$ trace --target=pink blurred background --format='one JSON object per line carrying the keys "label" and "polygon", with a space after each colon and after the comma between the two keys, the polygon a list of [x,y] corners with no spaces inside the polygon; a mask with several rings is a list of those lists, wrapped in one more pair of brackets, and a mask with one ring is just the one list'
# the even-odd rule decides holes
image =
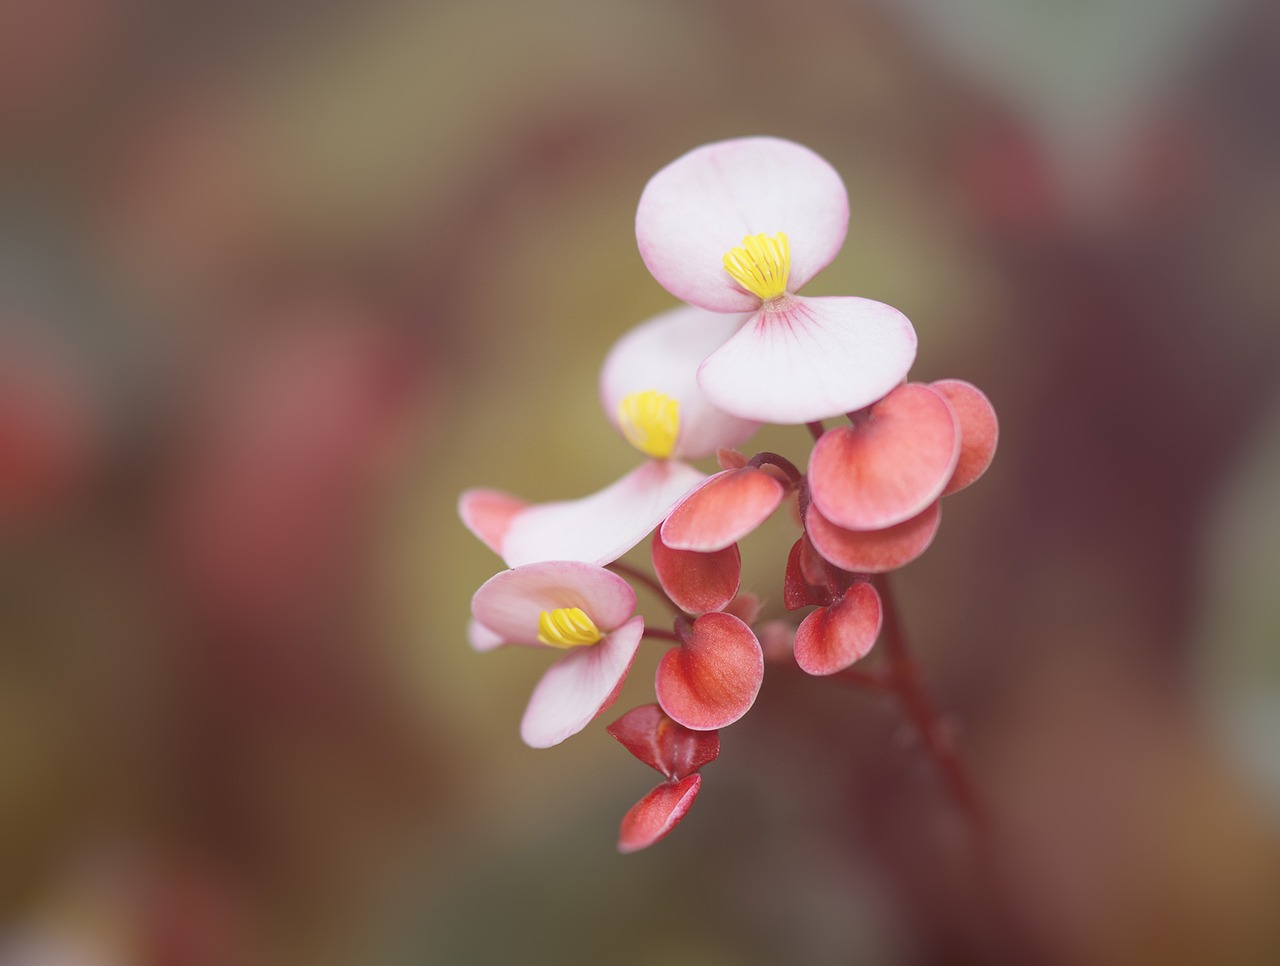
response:
{"label": "pink blurred background", "polygon": [[[633,464],[596,405],[596,366],[625,329],[671,304],[634,251],[633,208],[647,176],[695,144],[739,134],[776,134],[813,146],[845,176],[852,204],[849,242],[807,292],[877,297],[906,311],[921,337],[915,378],[966,377],[986,390],[1002,416],[1002,445],[989,476],[949,507],[939,541],[897,580],[906,625],[995,818],[1013,885],[1011,911],[1053,962],[1095,964],[1280,962],[1280,402],[1275,375],[1280,351],[1280,9],[1262,0],[1129,0],[1079,5],[990,0],[715,2],[161,3],[150,0],[10,0],[0,8],[0,955],[5,966],[419,963],[801,964],[994,962],[1002,944],[975,895],[957,816],[893,707],[774,666],[753,713],[727,732],[696,807],[672,837],[640,856],[615,854],[616,822],[652,779],[597,727],[548,752],[521,746],[516,727],[541,655],[471,653],[463,635],[471,592],[501,564],[455,521],[462,487],[495,485],[537,500],[585,495]],[[749,581],[781,613],[781,563],[793,534],[782,518],[743,547]],[[804,459],[802,428],[768,429],[755,444]],[[646,654],[617,708],[652,700]]]}

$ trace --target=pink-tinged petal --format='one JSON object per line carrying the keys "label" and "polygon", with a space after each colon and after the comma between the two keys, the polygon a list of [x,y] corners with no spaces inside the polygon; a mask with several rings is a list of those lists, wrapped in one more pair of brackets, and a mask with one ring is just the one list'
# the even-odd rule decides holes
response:
{"label": "pink-tinged petal", "polygon": [[786,489],[772,474],[757,468],[745,467],[737,470],[725,470],[710,477],[681,501],[662,524],[661,533],[663,542],[673,549],[712,552],[729,547],[750,533],[766,520],[780,504]]}
{"label": "pink-tinged petal", "polygon": [[672,549],[662,542],[660,532],[655,532],[652,546],[651,557],[656,576],[664,590],[675,604],[688,613],[699,614],[723,610],[736,595],[740,582],[741,562],[738,548],[734,545],[709,553]]}
{"label": "pink-tinged petal", "polygon": [[775,663],[789,663],[793,661],[793,645],[796,628],[790,622],[780,619],[767,622],[757,630],[766,662]]}
{"label": "pink-tinged petal", "polygon": [[503,544],[503,558],[512,566],[547,560],[577,560],[601,564],[612,562],[643,540],[663,519],[682,496],[706,477],[701,471],[676,460],[646,462],[605,489],[582,499],[535,505],[513,518]]}
{"label": "pink-tinged petal", "polygon": [[521,723],[521,737],[529,746],[537,748],[549,747],[580,731],[615,700],[641,641],[644,625],[643,618],[637,616],[605,636],[597,644],[574,648],[546,672],[535,688]]}
{"label": "pink-tinged petal", "polygon": [[679,780],[697,771],[706,764],[718,757],[721,748],[717,731],[694,731],[679,724],[666,715],[657,704],[651,704],[632,709],[605,729],[636,757],[670,779]]}
{"label": "pink-tinged petal", "polygon": [[806,516],[806,529],[816,551],[830,563],[844,570],[856,573],[885,573],[910,563],[926,550],[936,535],[940,522],[940,506],[936,501],[915,518],[882,530],[868,531],[852,531],[841,528],[827,520],[815,506],[811,506]]}
{"label": "pink-tinged petal", "polygon": [[607,634],[622,625],[634,612],[636,601],[635,592],[624,579],[596,565],[575,561],[552,561],[524,565],[495,575],[479,588],[472,599],[472,613],[475,620],[507,643],[537,644],[538,622],[541,612],[577,606],[584,611],[600,631]]}
{"label": "pink-tinged petal", "polygon": [[486,652],[497,648],[507,643],[503,637],[472,618],[468,623],[467,632],[468,640],[472,648],[479,652]]}
{"label": "pink-tinged petal", "polygon": [[493,551],[501,556],[503,541],[515,516],[530,506],[528,502],[497,490],[487,489],[472,489],[464,492],[459,498],[458,513],[464,525]]}
{"label": "pink-tinged petal", "polygon": [[693,774],[677,782],[660,784],[651,791],[625,814],[621,824],[617,848],[620,852],[626,854],[638,851],[654,844],[665,836],[682,820],[696,798],[701,785],[701,775]]}
{"label": "pink-tinged petal", "polygon": [[759,642],[748,626],[737,618],[723,613],[711,613],[698,617],[687,634],[682,645],[667,652],[660,661],[656,676],[655,689],[659,703],[669,716],[689,728],[701,731],[713,730],[730,724],[744,715],[754,702],[763,679],[763,656]]}
{"label": "pink-tinged petal", "polygon": [[601,370],[600,395],[606,415],[617,429],[619,403],[628,395],[653,389],[679,401],[679,427],[673,456],[679,459],[692,459],[710,455],[720,447],[734,447],[752,435],[760,423],[735,417],[713,406],[697,383],[697,368],[706,357],[726,342],[741,326],[748,316],[718,314],[686,305],[664,313],[630,330],[611,349]]}
{"label": "pink-tinged petal", "polygon": [[794,296],[767,303],[726,343],[705,360],[698,371],[698,382],[715,406],[741,417],[775,423],[805,423],[861,409],[884,396],[904,379],[916,355],[916,335],[907,317],[884,303],[855,297],[807,298]]}
{"label": "pink-tinged petal", "polygon": [[808,477],[813,502],[828,520],[848,530],[879,530],[915,517],[941,495],[956,466],[960,451],[960,428],[944,396],[923,384],[908,384],[898,387],[860,416],[856,424],[824,432],[811,453]]}
{"label": "pink-tinged petal", "polygon": [[876,641],[882,622],[882,610],[879,595],[869,583],[859,582],[850,586],[842,599],[833,605],[815,610],[802,621],[795,634],[794,653],[796,661],[803,670],[812,675],[829,675],[845,669],[868,653]]}
{"label": "pink-tinged petal", "polygon": [[681,300],[717,312],[746,312],[758,307],[761,299],[741,289],[724,268],[723,257],[750,235],[787,233],[791,254],[789,291],[795,292],[833,259],[843,242],[849,221],[847,196],[841,178],[827,162],[806,147],[776,138],[754,137],[709,144],[690,151],[655,174],[642,193],[636,217],[637,244],[646,266],[664,288]]}
{"label": "pink-tinged petal", "polygon": [[950,379],[933,382],[930,387],[943,395],[952,408],[960,428],[961,446],[957,466],[942,495],[949,495],[966,487],[983,475],[993,459],[998,440],[998,421],[994,408],[986,396],[974,386],[966,381]]}

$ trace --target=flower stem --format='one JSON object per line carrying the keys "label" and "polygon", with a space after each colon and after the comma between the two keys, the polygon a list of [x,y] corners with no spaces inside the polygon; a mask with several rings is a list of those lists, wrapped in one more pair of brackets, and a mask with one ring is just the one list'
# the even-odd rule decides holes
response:
{"label": "flower stem", "polygon": [[815,442],[822,436],[825,431],[825,427],[822,421],[814,421],[805,424],[812,436]]}
{"label": "flower stem", "polygon": [[973,825],[980,838],[989,832],[989,819],[966,769],[958,756],[945,728],[941,714],[924,684],[918,662],[911,653],[906,641],[896,605],[886,575],[873,576],[872,581],[881,598],[883,613],[882,637],[889,665],[888,682],[890,689],[897,695],[905,713],[919,732],[930,755],[934,760],[951,797]]}

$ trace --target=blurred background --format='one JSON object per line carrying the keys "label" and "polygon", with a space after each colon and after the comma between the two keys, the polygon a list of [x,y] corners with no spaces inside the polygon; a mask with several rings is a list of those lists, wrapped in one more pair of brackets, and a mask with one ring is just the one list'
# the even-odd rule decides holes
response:
{"label": "blurred background", "polygon": [[[756,0],[162,3],[155,0],[5,0],[0,16],[0,956],[5,966],[545,963],[702,965],[998,962],[1012,920],[1047,962],[1116,964],[1280,962],[1280,274],[1280,8],[1263,0],[1126,0],[1081,4],[986,0]],[[633,206],[652,172],[698,143],[741,134],[778,134],[814,147],[846,178],[853,216],[844,252],[805,292],[872,296],[906,311],[921,337],[914,378],[966,377],[986,390],[1002,416],[1002,444],[988,477],[953,502],[932,551],[895,577],[906,627],[995,819],[1010,908],[994,911],[976,888],[966,829],[895,707],[776,664],[748,718],[726,731],[696,807],[667,841],[634,857],[613,851],[618,819],[655,777],[594,726],[558,748],[535,752],[519,743],[517,724],[545,655],[471,652],[464,638],[470,593],[502,565],[455,520],[456,493],[483,484],[541,500],[591,493],[635,464],[595,402],[596,367],[625,329],[672,304],[634,251]],[[743,545],[748,581],[776,617],[792,526],[784,515]],[[616,710],[649,701],[655,653],[643,653]],[[748,444],[805,459],[804,428],[780,428]]]}

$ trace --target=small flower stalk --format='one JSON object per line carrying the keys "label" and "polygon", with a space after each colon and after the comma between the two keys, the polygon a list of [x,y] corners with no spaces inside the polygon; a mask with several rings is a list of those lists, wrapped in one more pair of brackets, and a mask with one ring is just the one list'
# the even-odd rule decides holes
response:
{"label": "small flower stalk", "polygon": [[[642,191],[635,231],[642,259],[659,284],[685,304],[642,323],[617,341],[600,370],[600,399],[606,420],[637,453],[637,468],[592,495],[538,506],[492,488],[469,490],[458,501],[461,520],[508,565],[475,592],[469,638],[478,651],[514,644],[546,650],[553,662],[535,689],[521,724],[521,737],[534,748],[554,746],[586,727],[616,700],[643,640],[661,643],[651,703],[629,710],[607,728],[611,736],[665,778],[624,816],[617,848],[630,853],[660,841],[683,819],[701,789],[701,769],[720,754],[720,733],[752,710],[769,664],[788,659],[810,676],[847,678],[918,704],[919,678],[894,670],[904,643],[896,639],[884,674],[849,669],[873,653],[885,623],[887,575],[925,553],[939,532],[942,500],[977,481],[993,458],[999,435],[995,410],[982,392],[965,381],[907,382],[917,349],[913,326],[896,308],[861,297],[804,297],[798,291],[837,255],[847,231],[848,203],[843,183],[830,164],[803,146],[775,138],[744,138],[699,147],[661,169]],[[774,587],[742,589],[739,542],[786,504],[800,528]],[[813,446],[805,459],[739,450],[762,423],[806,425]],[[637,614],[635,585],[642,585],[671,612],[670,630]],[[649,539],[648,571],[620,559]],[[710,473],[693,462],[714,456],[720,469]],[[786,614],[761,605],[772,596]]]}

